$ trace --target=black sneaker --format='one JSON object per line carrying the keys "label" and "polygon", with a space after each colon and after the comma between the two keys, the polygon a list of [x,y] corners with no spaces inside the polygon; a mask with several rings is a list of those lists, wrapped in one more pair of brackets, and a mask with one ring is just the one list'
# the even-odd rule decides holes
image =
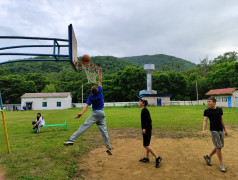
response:
{"label": "black sneaker", "polygon": [[155,167],[158,168],[162,160],[161,156],[160,158],[159,156],[156,160],[156,164]]}
{"label": "black sneaker", "polygon": [[140,162],[144,162],[145,163],[150,162],[150,159],[144,157],[144,158],[139,160]]}
{"label": "black sneaker", "polygon": [[70,140],[69,140],[65,142],[64,143],[65,146],[72,145],[74,144],[74,142]]}
{"label": "black sneaker", "polygon": [[106,152],[109,154],[107,155],[112,155],[111,149],[107,149]]}
{"label": "black sneaker", "polygon": [[207,155],[205,155],[204,158],[208,166],[212,166],[211,162],[211,158]]}

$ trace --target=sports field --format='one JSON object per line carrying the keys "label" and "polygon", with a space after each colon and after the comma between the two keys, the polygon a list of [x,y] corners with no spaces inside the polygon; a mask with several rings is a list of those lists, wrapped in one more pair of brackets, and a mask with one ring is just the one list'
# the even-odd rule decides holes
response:
{"label": "sports field", "polygon": [[205,138],[201,138],[200,133],[202,129],[203,115],[203,111],[207,106],[171,106],[169,107],[149,107],[152,119],[153,133],[151,144],[155,151],[162,156],[163,160],[160,168],[155,169],[153,157],[151,155],[151,163],[145,164],[139,163],[138,160],[144,156],[140,126],[140,115],[141,109],[138,107],[106,107],[105,111],[111,144],[114,149],[112,157],[107,155],[101,135],[95,125],[79,138],[77,140],[73,146],[67,147],[63,146],[63,142],[69,138],[78,128],[83,123],[90,113],[91,108],[79,119],[74,119],[75,115],[82,110],[78,108],[74,108],[66,110],[54,110],[40,111],[47,124],[62,124],[66,121],[68,125],[68,131],[65,131],[63,127],[51,127],[41,128],[41,134],[33,134],[32,131],[31,121],[35,120],[38,111],[16,112],[5,112],[11,151],[8,155],[2,124],[0,127],[0,165],[7,178],[12,179],[159,179],[209,179],[213,178],[220,179],[238,179],[238,156],[238,109],[234,109],[223,108],[224,120],[228,130],[229,136],[225,138],[225,147],[223,151],[224,162],[227,168],[227,173],[221,173],[218,168],[218,162],[216,154],[212,160],[214,166],[208,167],[203,159],[203,155],[209,152],[213,146],[210,137],[207,126],[207,133]]}

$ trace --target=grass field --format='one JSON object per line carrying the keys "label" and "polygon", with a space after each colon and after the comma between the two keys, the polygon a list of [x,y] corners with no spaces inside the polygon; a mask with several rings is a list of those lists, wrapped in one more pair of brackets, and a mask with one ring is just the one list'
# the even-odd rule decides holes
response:
{"label": "grass field", "polygon": [[[67,121],[69,131],[65,131],[63,127],[51,127],[41,128],[41,134],[33,134],[31,122],[36,118],[37,111],[15,112],[6,112],[5,114],[11,150],[11,154],[7,154],[7,149],[2,124],[0,127],[0,165],[5,171],[6,176],[10,179],[76,179],[81,177],[81,172],[77,171],[78,161],[92,149],[96,147],[103,146],[103,142],[102,137],[95,134],[98,128],[94,125],[88,132],[78,138],[74,146],[68,147],[63,146],[63,142],[69,138],[87,118],[91,111],[90,109],[79,119],[74,119],[75,115],[81,111],[78,107],[66,110],[54,110],[40,111],[47,124],[62,124]],[[202,129],[203,115],[203,111],[207,106],[171,106],[169,107],[149,107],[152,119],[153,129],[153,133],[161,137],[165,136],[173,138],[192,137],[199,137],[199,133]],[[106,107],[105,111],[109,133],[113,130],[128,130],[126,129],[140,130],[140,115],[141,109],[137,107]],[[233,109],[223,108],[224,120],[230,129],[237,128],[238,120],[238,109],[234,108]]]}

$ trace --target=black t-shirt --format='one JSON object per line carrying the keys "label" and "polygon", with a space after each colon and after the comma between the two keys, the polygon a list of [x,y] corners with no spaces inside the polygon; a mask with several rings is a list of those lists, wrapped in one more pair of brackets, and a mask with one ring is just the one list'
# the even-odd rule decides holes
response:
{"label": "black t-shirt", "polygon": [[210,130],[213,131],[223,131],[223,126],[221,122],[221,117],[223,114],[223,112],[221,108],[217,107],[215,108],[217,109],[213,109],[209,108],[204,111],[204,116],[207,116],[209,118],[210,122]]}
{"label": "black t-shirt", "polygon": [[142,109],[141,114],[141,129],[146,129],[146,131],[151,131],[152,129],[151,119],[149,111],[146,107]]}

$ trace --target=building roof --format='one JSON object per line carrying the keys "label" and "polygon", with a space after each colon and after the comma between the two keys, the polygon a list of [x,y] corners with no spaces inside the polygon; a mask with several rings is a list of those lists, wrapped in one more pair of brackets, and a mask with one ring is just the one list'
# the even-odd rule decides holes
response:
{"label": "building roof", "polygon": [[142,94],[138,96],[138,98],[147,97],[172,97],[172,95],[168,94],[169,95],[155,94]]}
{"label": "building roof", "polygon": [[55,97],[53,98],[58,97],[67,97],[72,94],[70,93],[72,92],[60,92],[58,93],[26,93],[20,97],[23,98],[46,98]]}
{"label": "building roof", "polygon": [[236,88],[226,88],[222,89],[215,89],[211,90],[204,95],[218,95],[227,94],[231,94],[236,90],[238,89]]}

